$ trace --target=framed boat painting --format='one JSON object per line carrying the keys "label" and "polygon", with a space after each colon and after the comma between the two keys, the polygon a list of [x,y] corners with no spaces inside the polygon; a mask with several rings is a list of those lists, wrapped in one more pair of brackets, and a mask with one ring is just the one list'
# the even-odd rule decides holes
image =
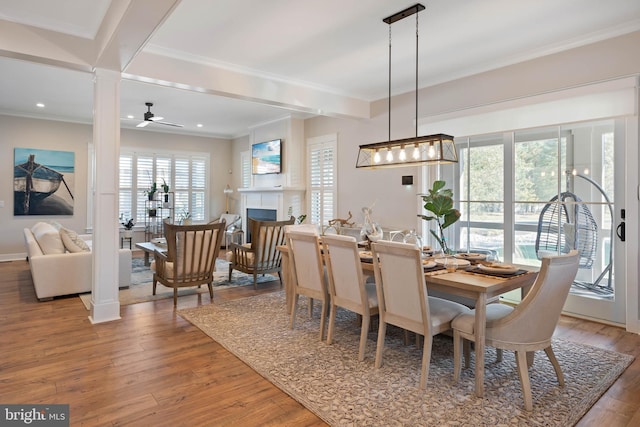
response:
{"label": "framed boat painting", "polygon": [[73,191],[75,178],[74,161],[74,152],[21,148],[14,148],[14,216],[31,215],[73,215],[74,202]]}

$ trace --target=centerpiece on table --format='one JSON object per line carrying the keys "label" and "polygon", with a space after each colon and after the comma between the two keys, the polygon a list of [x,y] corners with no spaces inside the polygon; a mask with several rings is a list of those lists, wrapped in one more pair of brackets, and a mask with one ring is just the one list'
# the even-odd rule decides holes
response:
{"label": "centerpiece on table", "polygon": [[422,214],[417,216],[426,221],[435,221],[437,225],[437,230],[430,229],[431,233],[438,242],[444,254],[448,254],[452,253],[447,244],[444,230],[458,221],[461,215],[460,211],[454,208],[453,193],[451,189],[445,189],[446,181],[436,180],[433,185],[428,194],[421,196],[424,203],[424,209],[431,213],[426,215]]}

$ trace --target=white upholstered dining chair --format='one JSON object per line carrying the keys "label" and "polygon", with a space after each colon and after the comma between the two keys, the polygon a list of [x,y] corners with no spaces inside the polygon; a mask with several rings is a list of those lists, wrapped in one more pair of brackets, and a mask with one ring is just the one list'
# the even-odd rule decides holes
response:
{"label": "white upholstered dining chair", "polygon": [[356,239],[350,236],[332,235],[324,235],[323,240],[324,254],[328,272],[330,301],[329,327],[327,335],[327,343],[331,344],[333,340],[337,307],[341,307],[359,314],[362,318],[358,360],[364,360],[367,338],[371,316],[378,314],[378,302],[375,283],[367,283],[362,270]]}
{"label": "white upholstered dining chair", "polygon": [[[579,256],[578,251],[572,250],[568,255],[548,256],[542,258],[542,265],[535,282],[521,302],[515,308],[504,304],[487,304],[485,343],[499,350],[513,350],[516,354],[516,360],[524,398],[525,409],[530,412],[533,406],[527,359],[527,353],[543,348],[554,368],[560,385],[564,385],[564,378],[560,367],[551,347],[551,339],[569,291],[578,270]],[[458,381],[461,369],[461,359],[460,350],[464,339],[474,341],[475,312],[472,311],[455,319],[452,324],[454,332],[454,380]]]}
{"label": "white upholstered dining chair", "polygon": [[313,302],[316,298],[322,302],[320,325],[320,341],[324,338],[326,316],[329,300],[324,263],[318,234],[301,231],[289,231],[286,235],[286,242],[288,247],[290,275],[293,285],[294,295],[292,305],[290,321],[290,329],[294,328],[298,307],[299,296],[304,294],[309,300],[309,315],[312,315]]}
{"label": "white upholstered dining chair", "polygon": [[423,354],[419,386],[421,390],[426,388],[430,362],[433,336],[451,329],[452,320],[459,315],[470,312],[469,308],[455,302],[428,296],[425,280],[420,251],[415,245],[388,241],[378,241],[372,245],[375,278],[378,298],[380,320],[375,363],[376,369],[382,365],[384,345],[387,324],[391,324],[424,336]]}

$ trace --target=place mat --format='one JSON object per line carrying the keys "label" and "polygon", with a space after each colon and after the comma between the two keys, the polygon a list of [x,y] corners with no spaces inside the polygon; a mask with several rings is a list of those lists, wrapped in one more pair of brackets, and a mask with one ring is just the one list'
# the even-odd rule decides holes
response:
{"label": "place mat", "polygon": [[528,273],[532,272],[524,269],[520,269],[515,272],[511,273],[503,273],[486,271],[481,269],[476,266],[469,267],[465,271],[470,273],[483,275],[488,276],[504,278],[509,278]]}
{"label": "place mat", "polygon": [[[436,263],[432,267],[428,267],[424,264],[433,260],[422,259],[424,270],[427,272],[431,272],[440,270],[444,270],[445,268],[444,266]],[[371,251],[360,251],[359,254],[361,262],[368,263],[373,263],[373,259]]]}

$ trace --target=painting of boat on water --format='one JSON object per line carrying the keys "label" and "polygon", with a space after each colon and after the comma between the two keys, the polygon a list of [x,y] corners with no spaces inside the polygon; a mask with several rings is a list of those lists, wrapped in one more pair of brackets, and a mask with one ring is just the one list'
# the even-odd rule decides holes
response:
{"label": "painting of boat on water", "polygon": [[73,191],[75,178],[74,159],[75,152],[20,148],[15,148],[14,153],[14,216],[31,215],[73,215],[74,200]]}

